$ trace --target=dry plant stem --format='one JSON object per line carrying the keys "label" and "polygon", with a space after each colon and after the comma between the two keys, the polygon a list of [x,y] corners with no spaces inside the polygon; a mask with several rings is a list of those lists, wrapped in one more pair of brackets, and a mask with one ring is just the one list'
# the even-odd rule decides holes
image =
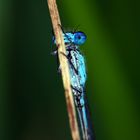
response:
{"label": "dry plant stem", "polygon": [[70,126],[71,130],[71,132],[73,140],[80,140],[80,138],[78,126],[76,115],[76,113],[74,103],[71,87],[70,80],[70,76],[68,64],[68,61],[64,55],[62,55],[62,53],[66,54],[66,51],[64,42],[62,34],[62,31],[59,25],[61,25],[61,23],[57,7],[56,0],[48,0],[48,5],[52,22],[54,33],[55,34],[56,42],[58,49],[58,55],[61,68],[63,84],[64,87],[66,100],[68,113]]}

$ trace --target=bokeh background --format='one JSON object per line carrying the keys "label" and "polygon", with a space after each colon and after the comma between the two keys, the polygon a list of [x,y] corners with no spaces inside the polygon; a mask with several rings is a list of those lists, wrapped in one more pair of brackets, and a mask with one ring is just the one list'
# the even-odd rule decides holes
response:
{"label": "bokeh background", "polygon": [[[54,48],[51,41],[52,33],[52,28],[46,0],[0,0],[0,140],[71,140],[69,125],[61,77],[57,72],[57,63],[56,58],[50,55]],[[80,48],[85,55],[88,75],[86,89],[96,136],[96,140],[140,140],[140,63],[140,39],[139,2],[136,0],[133,1],[127,0],[57,0],[59,10],[63,26],[69,29],[73,29],[80,24],[79,29],[87,34],[87,42]]]}

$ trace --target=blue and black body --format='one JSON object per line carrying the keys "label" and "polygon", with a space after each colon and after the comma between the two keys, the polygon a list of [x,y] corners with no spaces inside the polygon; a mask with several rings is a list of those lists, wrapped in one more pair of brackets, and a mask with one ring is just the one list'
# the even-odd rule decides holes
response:
{"label": "blue and black body", "polygon": [[[85,43],[87,37],[86,37],[85,33],[81,32],[82,31],[70,32],[64,32],[63,30],[63,35],[64,41],[66,48],[66,54],[64,54],[68,60],[69,64],[70,75],[71,81],[71,85],[76,107],[79,120],[79,124],[81,129],[82,137],[83,140],[95,140],[94,134],[93,133],[92,124],[88,107],[87,99],[85,93],[85,85],[87,77],[86,70],[85,62],[85,58],[84,57],[80,51],[79,47]],[[53,36],[53,43],[56,44],[55,38]],[[61,69],[61,66],[60,67]]]}

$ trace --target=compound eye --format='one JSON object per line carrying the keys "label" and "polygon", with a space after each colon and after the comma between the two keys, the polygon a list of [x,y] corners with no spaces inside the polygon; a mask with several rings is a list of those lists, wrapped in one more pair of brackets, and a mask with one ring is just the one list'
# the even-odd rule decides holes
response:
{"label": "compound eye", "polygon": [[84,44],[84,43],[86,40],[86,35],[84,33],[79,31],[80,32],[75,32],[74,35],[74,42],[76,45],[80,45]]}

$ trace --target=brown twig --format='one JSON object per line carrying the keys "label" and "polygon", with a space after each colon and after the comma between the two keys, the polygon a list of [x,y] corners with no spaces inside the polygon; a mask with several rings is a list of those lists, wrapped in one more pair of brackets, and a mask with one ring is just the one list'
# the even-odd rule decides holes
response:
{"label": "brown twig", "polygon": [[54,32],[56,40],[56,43],[58,48],[58,52],[59,60],[61,68],[63,84],[64,87],[66,100],[68,113],[70,126],[71,130],[71,132],[73,140],[80,140],[79,129],[78,130],[78,125],[76,117],[76,113],[74,103],[73,97],[71,89],[70,79],[70,75],[69,71],[68,62],[64,55],[62,55],[62,53],[66,54],[66,51],[64,42],[63,38],[62,31],[59,25],[61,25],[61,23],[58,10],[57,7],[56,0],[48,0],[48,5],[52,22]]}

